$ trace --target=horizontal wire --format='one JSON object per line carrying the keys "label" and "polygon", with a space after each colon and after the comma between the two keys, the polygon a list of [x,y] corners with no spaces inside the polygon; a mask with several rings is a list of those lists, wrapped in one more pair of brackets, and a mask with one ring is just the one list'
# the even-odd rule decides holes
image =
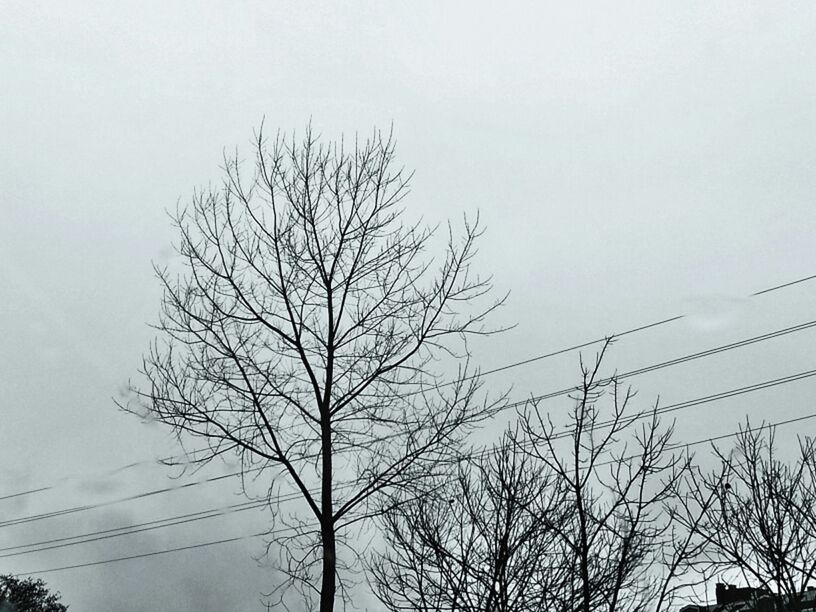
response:
{"label": "horizontal wire", "polygon": [[[609,338],[605,336],[547,353],[535,356],[492,369],[480,372],[463,380],[467,380],[482,376],[486,376],[545,359],[604,342]],[[619,338],[664,325],[677,321],[686,317],[688,315],[682,314],[629,329],[612,335]],[[816,279],[816,275],[810,275],[751,293],[747,298],[757,297],[812,280]],[[58,488],[59,484],[48,485],[1,496],[0,501],[38,493]],[[154,464],[157,460],[145,460],[121,466],[110,473],[115,473],[142,465]],[[158,461],[182,460],[187,456],[207,450],[205,447],[191,451],[188,455],[178,455],[166,457]],[[445,383],[439,387],[447,386],[454,383]]]}
{"label": "horizontal wire", "polygon": [[[777,330],[719,346],[646,366],[602,379],[597,383],[601,385],[611,383],[614,379],[618,381],[709,356],[747,346],[793,333],[795,333],[816,327],[816,319],[807,322]],[[511,408],[567,395],[576,391],[578,387],[572,386],[544,394],[532,396],[529,398],[508,404],[503,409]]]}
{"label": "horizontal wire", "polygon": [[258,533],[212,541],[196,544],[132,555],[110,559],[65,566],[21,574],[16,574],[17,576],[42,574],[94,566],[148,557],[188,550],[199,549],[211,546],[259,537],[267,534],[267,532],[260,532]]}
{"label": "horizontal wire", "polygon": [[[0,527],[5,527],[48,519],[127,502],[184,489],[237,476],[243,472],[237,471],[184,484],[156,489],[108,501],[65,508],[60,510],[15,518],[0,522]],[[245,473],[253,471],[258,471],[262,468],[254,468]]]}
{"label": "horizontal wire", "polygon": [[[213,509],[178,515],[137,524],[84,533],[72,536],[57,538],[26,544],[0,548],[0,558],[4,558],[72,546],[115,537],[120,537],[142,532],[173,526],[263,507],[268,504],[264,502],[245,502]],[[30,550],[19,550],[17,549],[30,548]]]}
{"label": "horizontal wire", "polygon": [[[267,531],[258,533],[166,549],[102,560],[21,573],[15,575],[37,575],[100,565],[155,556],[177,552],[191,550],[269,535]],[[686,448],[734,437],[744,432],[749,432],[771,427],[779,427],[816,418],[816,412],[806,415],[753,427],[723,435],[709,437],[690,442],[674,444],[670,448]],[[295,530],[292,528],[286,528],[277,532],[280,534]],[[636,454],[623,460],[637,458]],[[613,463],[613,461],[604,463]]]}
{"label": "horizontal wire", "polygon": [[[626,426],[638,420],[649,418],[653,415],[658,415],[673,412],[711,402],[729,398],[797,381],[816,376],[816,368],[787,376],[769,380],[691,400],[685,401],[646,411],[641,414],[631,417],[626,417],[617,421],[613,419],[594,424],[592,429],[601,429],[612,426],[617,423]],[[574,432],[574,428],[569,428],[552,436],[551,439],[556,439],[568,437]]]}
{"label": "horizontal wire", "polygon": [[[816,320],[814,320],[709,349],[636,369],[599,381],[600,384],[632,377],[645,373],[691,361],[785,335],[802,331],[816,327]],[[0,522],[0,528],[71,514],[97,508],[136,500],[222,480],[241,475],[243,471],[240,470],[199,480],[188,483],[156,489],[110,501],[71,507],[55,511],[15,518]],[[565,395],[576,391],[576,386],[563,389],[505,405],[502,410],[522,406]],[[723,397],[747,392],[781,384],[783,379],[774,379],[743,388],[723,392]],[[689,401],[695,405],[709,401],[707,397]],[[678,405],[664,407],[660,412],[668,412],[678,409]],[[254,468],[243,473],[258,471],[264,468]],[[301,493],[291,493],[292,498],[298,498]],[[809,373],[800,373],[790,376],[801,377]],[[565,430],[558,437],[569,435]]]}
{"label": "horizontal wire", "polygon": [[[250,501],[219,508],[179,515],[139,524],[32,543],[0,548],[0,552],[44,546],[43,548],[0,554],[2,558],[82,544],[99,540],[128,535],[145,531],[203,520],[264,506],[267,502],[254,502]],[[720,400],[816,376],[816,369],[796,374],[677,403],[658,409],[658,414],[677,411],[695,406]],[[489,447],[469,454],[461,460],[465,460],[497,453],[499,449]],[[302,497],[298,491],[276,497],[277,502],[293,501]],[[619,421],[625,426],[637,420],[651,416],[654,412],[650,411],[640,415]],[[598,429],[613,425],[615,421],[607,421],[595,424],[594,429]],[[574,430],[556,433],[551,439],[555,440],[566,436]],[[671,447],[693,446],[701,442],[677,443]],[[50,518],[50,515],[37,515],[26,522]],[[91,505],[68,510],[75,512],[83,511],[94,507]],[[131,497],[100,504],[107,505],[128,501]],[[339,486],[339,491],[351,486]],[[51,514],[58,516],[69,512]],[[778,424],[786,424],[793,421],[785,421]],[[729,434],[723,437],[729,437],[735,434]]]}

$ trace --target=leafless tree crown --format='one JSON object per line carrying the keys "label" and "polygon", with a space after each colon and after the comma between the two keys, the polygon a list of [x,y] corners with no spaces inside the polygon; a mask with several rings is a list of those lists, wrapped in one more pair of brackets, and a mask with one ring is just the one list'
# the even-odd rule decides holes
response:
{"label": "leafless tree crown", "polygon": [[672,609],[677,591],[688,583],[691,558],[697,553],[689,534],[674,529],[670,511],[690,461],[671,445],[672,428],[660,425],[656,410],[632,411],[629,405],[634,393],[620,386],[615,377],[601,379],[598,372],[608,343],[590,368],[582,365],[582,379],[575,392],[568,430],[559,432],[540,404],[531,404],[520,412],[518,423],[507,431],[501,444],[464,462],[457,478],[416,498],[395,504],[382,520],[388,539],[388,549],[373,562],[373,582],[380,598],[389,610],[488,612],[553,610],[564,612],[662,611]]}
{"label": "leafless tree crown", "polygon": [[444,258],[428,257],[434,231],[419,223],[405,224],[402,203],[411,177],[394,164],[394,139],[378,132],[366,142],[325,144],[308,129],[302,140],[256,136],[251,171],[236,158],[226,158],[222,185],[195,193],[191,203],[175,213],[181,270],[157,269],[164,291],[158,337],[143,361],[147,385],[135,391],[141,400],[128,408],[170,425],[184,444],[192,437],[207,440],[208,451],[195,455],[203,463],[223,453],[239,452],[244,470],[276,468],[269,499],[287,487],[298,493],[311,519],[278,510],[277,521],[296,535],[286,542],[284,568],[305,594],[319,592],[322,612],[332,609],[336,579],[343,586],[342,556],[337,551],[348,526],[378,511],[374,499],[381,491],[425,475],[460,442],[470,425],[492,413],[493,405],[474,400],[480,381],[469,371],[466,358],[447,370],[438,360],[441,356],[466,357],[466,336],[493,332],[484,326],[485,317],[502,302],[488,298],[491,282],[470,271],[480,227],[466,220],[460,237],[449,225]]}
{"label": "leafless tree crown", "polygon": [[[696,560],[700,572],[763,588],[784,598],[789,608],[798,609],[807,588],[816,577],[816,448],[812,438],[800,438],[797,445],[783,453],[777,446],[774,429],[766,426],[752,427],[747,421],[738,434],[735,447],[728,452],[713,448],[718,466],[707,474],[699,471],[691,472],[687,495],[683,499],[683,513],[678,513],[677,520],[689,526],[698,538],[701,551]],[[693,512],[701,518],[692,525],[688,518]]]}

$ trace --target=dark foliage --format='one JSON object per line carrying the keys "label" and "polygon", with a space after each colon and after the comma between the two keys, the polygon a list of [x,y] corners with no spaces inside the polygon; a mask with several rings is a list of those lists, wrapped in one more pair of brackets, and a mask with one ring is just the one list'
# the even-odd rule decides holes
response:
{"label": "dark foliage", "polygon": [[68,611],[68,606],[60,602],[60,593],[50,593],[42,579],[20,578],[10,575],[1,575],[0,580],[0,611],[5,612],[64,612]]}

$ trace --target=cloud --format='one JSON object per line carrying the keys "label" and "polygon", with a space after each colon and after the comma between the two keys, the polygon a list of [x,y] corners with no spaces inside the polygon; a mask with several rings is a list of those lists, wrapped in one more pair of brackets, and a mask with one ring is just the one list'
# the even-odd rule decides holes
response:
{"label": "cloud", "polygon": [[709,295],[689,298],[683,304],[686,315],[684,322],[690,327],[696,330],[707,332],[712,332],[736,325],[744,316],[750,305],[750,299],[723,295]]}

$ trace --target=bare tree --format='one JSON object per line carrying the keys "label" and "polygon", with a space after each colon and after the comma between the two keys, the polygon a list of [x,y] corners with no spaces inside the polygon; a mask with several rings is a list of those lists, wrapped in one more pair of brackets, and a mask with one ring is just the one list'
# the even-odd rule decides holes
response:
{"label": "bare tree", "polygon": [[[199,463],[232,451],[240,455],[243,471],[274,469],[267,494],[272,503],[287,486],[299,495],[306,513],[287,513],[278,505],[274,525],[287,528],[291,537],[272,529],[270,544],[280,544],[281,569],[308,599],[319,595],[321,612],[332,610],[359,552],[347,539],[350,527],[378,513],[380,493],[429,476],[458,445],[470,426],[491,414],[496,404],[475,398],[481,383],[468,369],[466,337],[488,333],[483,321],[503,300],[486,301],[491,281],[473,275],[470,269],[480,228],[466,220],[460,239],[449,226],[446,254],[440,261],[426,258],[435,232],[421,224],[405,225],[401,204],[411,178],[394,165],[394,139],[378,132],[365,142],[323,144],[308,128],[302,141],[278,137],[270,143],[259,133],[254,143],[254,170],[247,172],[237,157],[226,159],[222,186],[194,193],[193,201],[174,215],[183,270],[156,269],[164,290],[158,338],[144,358],[142,371],[148,382],[126,408],[172,426],[182,445],[196,437],[205,439],[209,447],[195,457]],[[449,368],[439,357],[453,357],[458,366]]]}
{"label": "bare tree", "polygon": [[[651,609],[657,612],[670,608],[677,591],[687,585],[688,568],[686,561],[694,551],[689,536],[674,531],[670,510],[689,465],[689,458],[672,446],[673,426],[663,427],[659,421],[657,403],[650,409],[632,410],[630,404],[635,394],[630,387],[622,387],[615,376],[600,378],[601,365],[612,341],[608,339],[590,367],[581,362],[581,382],[571,397],[574,403],[567,430],[559,431],[550,416],[536,402],[521,412],[520,421],[524,447],[543,468],[552,472],[559,488],[564,494],[570,520],[564,523],[552,523],[558,530],[563,545],[571,554],[566,560],[572,567],[571,595],[577,610],[586,612]],[[559,439],[565,439],[566,450],[559,449]]]}
{"label": "bare tree", "polygon": [[[572,397],[574,403],[568,427],[560,431],[538,403],[521,410],[517,427],[508,431],[502,444],[468,462],[456,481],[414,500],[398,500],[383,520],[388,547],[374,565],[373,579],[379,596],[390,610],[406,609],[428,611],[455,610],[474,612],[551,610],[565,612],[606,612],[671,609],[678,591],[691,581],[689,561],[697,551],[692,537],[672,524],[672,510],[690,460],[682,453],[672,453],[672,427],[661,427],[656,408],[637,412],[628,408],[634,392],[622,389],[614,377],[603,379],[598,375],[608,341],[591,368],[582,365],[582,380]],[[610,400],[606,411],[601,398]]]}
{"label": "bare tree", "polygon": [[726,453],[715,447],[714,452],[719,464],[717,468],[706,474],[695,472],[684,506],[704,518],[689,528],[700,537],[703,550],[697,561],[700,571],[727,576],[735,574],[748,585],[754,585],[781,596],[787,608],[800,609],[807,586],[816,576],[816,447],[812,438],[800,438],[796,447],[789,449],[789,459],[780,458],[772,427],[752,427],[747,423],[739,431],[734,449]]}
{"label": "bare tree", "polygon": [[402,490],[394,495],[393,504],[381,518],[385,540],[384,550],[376,555],[370,569],[375,592],[388,611],[409,610],[432,612],[454,610],[465,612],[497,612],[568,609],[562,599],[568,576],[555,529],[548,523],[565,521],[563,499],[549,473],[540,471],[515,443],[511,435],[506,434],[500,443],[487,452],[465,458],[460,464],[455,477],[410,497]]}

